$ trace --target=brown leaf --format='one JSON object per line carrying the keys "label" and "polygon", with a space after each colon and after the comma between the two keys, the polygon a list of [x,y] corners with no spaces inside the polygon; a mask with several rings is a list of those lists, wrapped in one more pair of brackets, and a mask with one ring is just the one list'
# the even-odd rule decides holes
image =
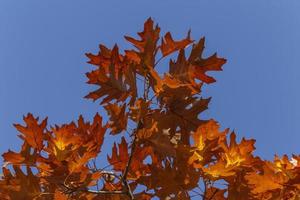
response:
{"label": "brown leaf", "polygon": [[144,99],[140,98],[135,102],[135,105],[130,107],[130,116],[132,120],[138,123],[139,121],[143,121],[143,120],[147,114],[148,114],[149,110],[150,101],[145,101]]}
{"label": "brown leaf", "polygon": [[176,152],[175,147],[171,142],[171,139],[168,135],[160,133],[159,133],[154,134],[154,135],[147,139],[151,144],[151,145],[156,153],[157,153],[163,157],[172,156],[176,156]]}

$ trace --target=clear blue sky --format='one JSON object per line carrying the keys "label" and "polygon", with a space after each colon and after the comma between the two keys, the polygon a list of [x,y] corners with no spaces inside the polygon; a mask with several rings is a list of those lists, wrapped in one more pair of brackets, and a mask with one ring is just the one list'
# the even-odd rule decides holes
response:
{"label": "clear blue sky", "polygon": [[0,149],[1,153],[9,148],[17,150],[20,143],[12,123],[22,123],[22,116],[30,112],[43,118],[48,115],[50,124],[59,124],[77,119],[80,113],[89,120],[99,110],[98,104],[82,98],[94,88],[85,84],[86,79],[84,73],[91,69],[84,54],[88,52],[97,53],[99,42],[111,46],[116,42],[125,47],[123,35],[132,35],[141,30],[144,20],[150,16],[161,26],[163,31],[171,31],[176,39],[185,36],[188,29],[192,28],[192,36],[196,39],[206,35],[206,55],[216,52],[229,60],[223,72],[216,74],[218,82],[205,89],[205,95],[214,97],[205,116],[212,117],[219,121],[221,125],[235,130],[240,137],[256,138],[257,154],[267,159],[273,158],[273,154],[294,153],[299,154],[300,126],[300,49],[300,0],[278,0],[274,1],[250,0],[218,0],[198,0],[180,1],[176,0],[150,1],[132,0],[128,1],[72,0],[50,0],[46,1],[36,0],[0,0]]}

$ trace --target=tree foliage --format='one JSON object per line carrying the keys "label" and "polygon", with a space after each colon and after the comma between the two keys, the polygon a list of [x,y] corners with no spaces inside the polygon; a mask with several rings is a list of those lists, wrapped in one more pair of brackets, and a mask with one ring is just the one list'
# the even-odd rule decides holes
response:
{"label": "tree foliage", "polygon": [[[255,140],[243,138],[239,143],[236,139],[236,134],[228,129],[221,130],[218,122],[213,119],[201,119],[200,114],[207,109],[210,99],[201,97],[201,87],[217,81],[206,72],[221,71],[226,60],[214,54],[208,57],[203,57],[204,45],[204,37],[197,41],[191,39],[190,32],[181,40],[174,40],[170,32],[160,37],[160,27],[149,18],[144,25],[144,29],[138,33],[138,38],[128,36],[124,38],[135,47],[120,53],[117,44],[111,49],[103,45],[99,46],[100,50],[98,54],[86,54],[90,63],[95,67],[93,71],[87,73],[88,84],[96,85],[97,89],[85,97],[98,102],[107,112],[108,120],[104,123],[102,115],[96,114],[92,122],[86,122],[81,115],[77,121],[61,125],[47,126],[47,119],[41,120],[31,114],[24,115],[24,125],[14,124],[23,143],[19,152],[9,150],[2,155],[4,159],[3,174],[0,180],[0,198],[6,200],[54,199],[59,200],[73,199],[90,200],[126,200],[175,199],[186,200],[190,199],[219,200],[262,199],[267,200],[300,199],[300,156],[294,155],[290,158],[285,155],[281,157],[275,156],[274,161],[267,161],[253,155]],[[107,157],[108,166],[96,159],[102,156],[101,149],[104,139],[115,140],[111,152]],[[178,57],[170,60],[168,69],[161,65],[161,61],[168,58],[172,53]]]}

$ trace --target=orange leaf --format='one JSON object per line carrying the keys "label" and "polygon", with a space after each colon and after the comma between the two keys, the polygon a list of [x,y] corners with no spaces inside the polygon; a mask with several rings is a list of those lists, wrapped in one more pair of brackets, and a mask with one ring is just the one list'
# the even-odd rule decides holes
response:
{"label": "orange leaf", "polygon": [[124,104],[121,106],[120,107],[117,103],[113,104],[110,103],[105,106],[104,107],[110,117],[110,126],[112,130],[112,135],[117,134],[121,132],[127,128],[127,124],[128,114],[125,114],[126,104]]}
{"label": "orange leaf", "polygon": [[172,37],[170,32],[166,33],[166,34],[162,40],[161,47],[161,51],[164,57],[172,53],[181,49],[183,49],[187,46],[193,42],[190,38],[190,32],[189,30],[187,38],[179,41],[174,41]]}
{"label": "orange leaf", "polygon": [[118,150],[115,142],[114,145],[112,149],[112,153],[111,157],[107,156],[107,158],[109,162],[114,168],[114,170],[121,171],[122,171],[126,168],[128,159],[129,159],[128,146],[128,145],[124,137],[122,137],[121,142],[122,143],[118,144]]}
{"label": "orange leaf", "polygon": [[114,99],[118,101],[124,101],[131,96],[132,100],[132,104],[135,99],[137,94],[136,81],[135,73],[128,64],[119,53],[118,47],[116,44],[111,51],[105,49],[105,53],[103,56],[100,52],[96,57],[90,54],[86,54],[92,59],[90,63],[102,66],[98,69],[93,71],[85,74],[88,78],[88,84],[94,84],[99,86],[100,88],[88,94],[85,98],[90,98],[94,100],[104,97],[101,102],[101,104],[105,104]]}
{"label": "orange leaf", "polygon": [[6,162],[15,163],[22,163],[25,159],[21,154],[17,153],[14,152],[9,150],[9,151],[3,154],[2,155],[4,159]]}
{"label": "orange leaf", "polygon": [[43,134],[45,133],[45,129],[47,124],[47,118],[45,118],[39,125],[38,122],[39,118],[34,118],[32,114],[30,112],[26,117],[24,116],[23,118],[26,124],[26,126],[23,126],[18,124],[14,124],[14,125],[19,132],[22,133],[18,136],[25,141],[31,146],[39,151],[41,151],[43,148]]}
{"label": "orange leaf", "polygon": [[209,71],[222,71],[222,65],[226,63],[226,59],[220,58],[218,58],[216,53],[211,56],[207,58],[202,58],[202,54],[204,49],[204,43],[205,39],[203,38],[196,44],[194,44],[189,58],[188,60],[191,64],[192,68],[191,69],[193,72],[193,77],[202,81],[208,84],[215,82],[214,78],[207,75],[205,73]]}

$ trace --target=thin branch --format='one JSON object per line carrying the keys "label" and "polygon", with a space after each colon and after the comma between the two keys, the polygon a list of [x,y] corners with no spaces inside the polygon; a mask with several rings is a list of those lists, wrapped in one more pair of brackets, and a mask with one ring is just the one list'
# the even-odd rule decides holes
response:
{"label": "thin branch", "polygon": [[149,77],[145,76],[144,79],[144,92],[143,96],[145,100],[148,100],[148,96],[150,88]]}
{"label": "thin branch", "polygon": [[205,180],[203,180],[204,185],[204,189],[203,200],[206,200],[207,188],[207,181]]}
{"label": "thin branch", "polygon": [[100,191],[92,190],[87,190],[83,192],[86,192],[94,194],[124,194],[124,195],[128,193],[125,191],[106,191],[98,190]]}
{"label": "thin branch", "polygon": [[121,178],[126,180],[129,172],[129,170],[132,160],[133,155],[135,150],[136,137],[134,134],[134,140],[133,138],[131,149],[131,153],[130,153],[128,161],[126,167],[122,176],[123,177]]}
{"label": "thin branch", "polygon": [[208,200],[212,200],[214,196],[215,196],[218,191],[217,187],[216,189],[212,195]]}
{"label": "thin branch", "polygon": [[135,151],[136,143],[136,132],[140,129],[142,125],[141,121],[139,121],[136,129],[134,129],[133,134],[133,139],[131,147],[131,151],[129,157],[126,167],[122,176],[122,181],[123,183],[126,188],[128,194],[131,200],[134,200],[134,196],[133,195],[130,187],[127,181],[127,178],[129,171],[133,156]]}
{"label": "thin branch", "polygon": [[153,69],[154,68],[155,68],[160,61],[165,57],[163,56],[159,58],[154,65]]}
{"label": "thin branch", "polygon": [[[93,169],[98,170],[96,163],[96,159],[95,157],[92,161],[93,165]],[[96,183],[96,187],[98,191],[99,189],[99,179],[97,179]]]}
{"label": "thin branch", "polygon": [[108,194],[122,194],[126,195],[127,193],[127,191],[118,190],[114,191],[95,190],[91,190],[84,187],[85,188],[81,187],[69,187],[68,185],[64,184],[63,183],[63,187],[65,188],[65,193],[68,194],[73,194],[71,193],[81,191],[83,192],[95,194],[107,195]]}

